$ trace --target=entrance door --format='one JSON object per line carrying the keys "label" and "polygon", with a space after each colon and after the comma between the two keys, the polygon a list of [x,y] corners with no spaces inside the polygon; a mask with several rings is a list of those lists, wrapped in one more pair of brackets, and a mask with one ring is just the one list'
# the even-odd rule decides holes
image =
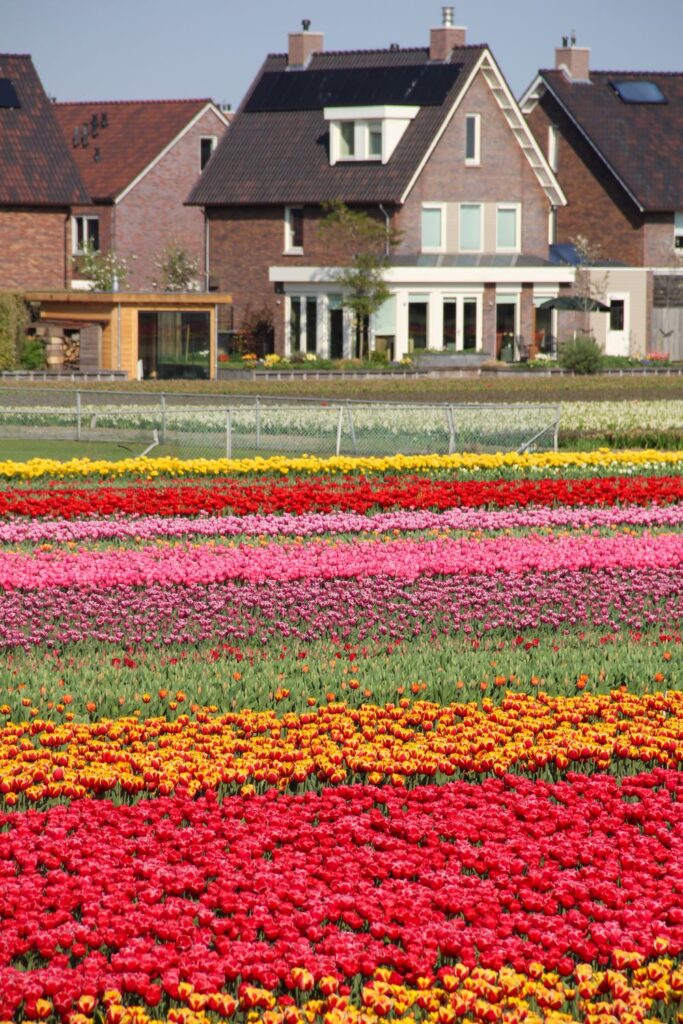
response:
{"label": "entrance door", "polygon": [[496,304],[496,342],[497,358],[503,361],[512,362],[514,358],[514,345],[516,314],[516,304],[509,302],[501,302]]}
{"label": "entrance door", "polygon": [[621,356],[629,356],[629,321],[628,294],[611,294],[608,298],[609,309],[605,350],[606,355]]}
{"label": "entrance door", "polygon": [[342,359],[344,355],[343,348],[343,310],[340,304],[338,307],[329,306],[329,350],[331,359]]}

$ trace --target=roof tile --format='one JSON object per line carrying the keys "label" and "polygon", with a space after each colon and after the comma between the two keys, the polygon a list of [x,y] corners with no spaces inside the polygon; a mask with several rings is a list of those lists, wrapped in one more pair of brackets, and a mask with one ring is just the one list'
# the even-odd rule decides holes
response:
{"label": "roof tile", "polygon": [[[644,210],[661,212],[683,210],[683,175],[681,171],[681,153],[683,149],[683,73],[600,71],[590,71],[590,82],[573,82],[560,70],[544,70],[540,74],[550,89]],[[610,83],[617,81],[650,81],[656,83],[667,100],[667,104],[623,103]]]}
{"label": "roof tile", "polygon": [[0,204],[28,206],[69,206],[73,204],[88,204],[89,198],[83,182],[61,133],[54,114],[55,106],[48,99],[29,55],[0,54],[0,77],[11,79],[21,105],[17,108],[0,107]]}

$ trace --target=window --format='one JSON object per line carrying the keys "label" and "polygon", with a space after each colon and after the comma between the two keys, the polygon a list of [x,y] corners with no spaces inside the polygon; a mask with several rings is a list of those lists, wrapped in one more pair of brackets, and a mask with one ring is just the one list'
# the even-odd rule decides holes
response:
{"label": "window", "polygon": [[368,159],[382,159],[382,129],[381,122],[372,122],[368,124]]}
{"label": "window", "polygon": [[426,205],[422,206],[421,223],[421,246],[423,252],[438,251],[444,251],[444,209],[442,205],[434,205]]}
{"label": "window", "polygon": [[317,300],[313,296],[306,299],[306,352],[315,354],[317,349]]}
{"label": "window", "polygon": [[627,104],[641,104],[658,105],[667,103],[667,99],[655,82],[638,79],[636,80],[615,81],[609,82],[612,88],[623,102]]}
{"label": "window", "polygon": [[214,135],[209,137],[200,137],[200,171],[204,170],[217,144],[217,139]]}
{"label": "window", "polygon": [[683,249],[683,212],[675,212],[674,229],[674,249]]}
{"label": "window", "polygon": [[339,126],[339,155],[341,159],[349,159],[355,157],[355,122],[341,122]]}
{"label": "window", "polygon": [[480,133],[481,119],[480,114],[467,114],[465,120],[465,164],[471,166],[480,164]]}
{"label": "window", "polygon": [[520,215],[520,207],[516,204],[498,204],[496,212],[496,251],[504,252],[519,251],[520,247],[519,227]]}
{"label": "window", "polygon": [[294,254],[302,254],[304,243],[304,212],[303,207],[285,207],[285,253]]}
{"label": "window", "polygon": [[550,125],[548,128],[548,162],[551,168],[555,173],[558,169],[558,155],[559,131],[558,127],[554,125]]}
{"label": "window", "polygon": [[73,254],[83,254],[88,245],[95,251],[99,251],[100,247],[99,236],[99,218],[90,216],[75,216],[73,219]]}
{"label": "window", "polygon": [[625,323],[625,303],[623,299],[612,299],[610,303],[609,321],[609,331],[623,331]]}
{"label": "window", "polygon": [[460,250],[464,252],[479,252],[482,248],[482,204],[460,204]]}
{"label": "window", "polygon": [[442,345],[443,349],[453,351],[456,349],[457,335],[457,302],[454,300],[444,300],[443,305],[443,336]]}
{"label": "window", "polygon": [[295,353],[300,351],[301,345],[302,307],[302,300],[298,297],[292,297],[290,301],[290,352]]}
{"label": "window", "polygon": [[426,297],[422,296],[409,297],[408,312],[408,347],[410,352],[427,349],[428,323],[428,305]]}

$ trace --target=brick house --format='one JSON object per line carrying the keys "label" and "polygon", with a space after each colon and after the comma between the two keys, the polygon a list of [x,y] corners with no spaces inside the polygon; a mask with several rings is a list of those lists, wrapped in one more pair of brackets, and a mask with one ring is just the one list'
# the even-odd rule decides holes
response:
{"label": "brick house", "polygon": [[233,124],[187,201],[206,210],[210,277],[233,297],[237,325],[251,313],[272,318],[276,352],[308,351],[335,358],[352,354],[352,325],[335,280],[335,271],[349,256],[317,232],[325,202],[338,200],[366,212],[402,235],[385,276],[392,295],[370,324],[371,343],[398,358],[420,349],[466,350],[510,358],[528,350],[556,327],[551,314],[536,307],[573,281],[573,269],[551,265],[547,259],[549,211],[565,204],[564,195],[487,46],[467,46],[463,29],[452,24],[452,8],[444,8],[444,23],[431,31],[429,47],[325,53],[322,35],[304,23],[302,32],[290,34],[288,53],[268,56],[240,107]]}
{"label": "brick house", "polygon": [[683,148],[683,73],[597,71],[590,69],[590,50],[566,40],[556,51],[555,69],[540,71],[520,101],[527,122],[557,176],[568,201],[554,216],[553,241],[564,248],[580,235],[601,253],[593,276],[604,278],[604,301],[611,307],[609,316],[594,315],[590,325],[609,354],[643,354],[651,348],[666,349],[683,359],[683,174],[680,167]]}
{"label": "brick house", "polygon": [[68,252],[76,256],[88,240],[101,251],[115,251],[129,266],[127,288],[135,292],[152,289],[159,276],[154,262],[170,242],[178,242],[199,262],[202,279],[205,273],[205,239],[202,212],[183,205],[186,196],[205,167],[229,123],[229,117],[208,99],[191,100],[55,103],[53,108],[65,141],[85,183],[92,201],[90,206],[73,205]]}
{"label": "brick house", "polygon": [[54,108],[45,93],[29,55],[0,54],[0,289],[18,289],[41,287],[65,288],[70,281],[71,265],[67,253],[66,240],[70,230],[70,210],[73,205],[88,203],[88,194],[72,156],[64,141],[54,114]]}

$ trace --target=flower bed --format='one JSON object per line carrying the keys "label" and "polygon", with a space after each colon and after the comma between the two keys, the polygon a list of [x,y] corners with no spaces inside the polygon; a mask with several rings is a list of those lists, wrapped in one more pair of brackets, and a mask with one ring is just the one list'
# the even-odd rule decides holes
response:
{"label": "flower bed", "polygon": [[0,874],[0,1021],[60,1020],[72,1024],[206,1024],[223,1018],[275,1024],[373,1024],[378,1020],[603,1022],[675,1019],[683,986],[683,703],[681,674],[683,453],[600,453],[563,455],[221,461],[131,460],[126,463],[0,464],[0,543]]}

